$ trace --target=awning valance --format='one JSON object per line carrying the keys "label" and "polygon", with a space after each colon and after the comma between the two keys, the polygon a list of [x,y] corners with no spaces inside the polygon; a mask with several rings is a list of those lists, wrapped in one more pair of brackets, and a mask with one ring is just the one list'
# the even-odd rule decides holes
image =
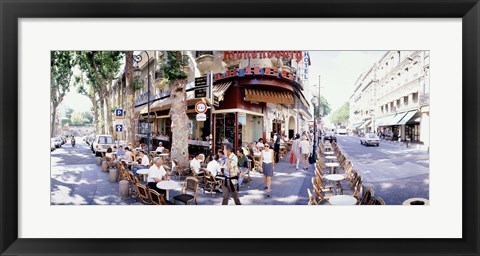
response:
{"label": "awning valance", "polygon": [[407,112],[407,114],[396,124],[400,125],[404,125],[405,124],[412,119],[412,118],[417,112],[417,110],[415,110],[411,111]]}
{"label": "awning valance", "polygon": [[388,120],[382,125],[384,126],[391,126],[398,125],[398,122],[408,113],[406,112],[401,112],[403,113],[399,113],[394,116]]}
{"label": "awning valance", "polygon": [[219,101],[223,101],[224,95],[227,90],[228,90],[232,83],[231,80],[230,82],[222,83],[213,85],[213,94],[219,98]]}
{"label": "awning valance", "polygon": [[281,104],[292,105],[294,104],[294,100],[293,96],[291,92],[274,91],[257,89],[245,89],[245,100],[249,101],[262,102],[276,103]]}

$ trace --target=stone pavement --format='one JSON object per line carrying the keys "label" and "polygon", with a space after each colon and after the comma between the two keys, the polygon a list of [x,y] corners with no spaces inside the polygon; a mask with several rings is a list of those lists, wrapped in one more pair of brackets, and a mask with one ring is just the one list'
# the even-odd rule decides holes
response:
{"label": "stone pavement", "polygon": [[[117,205],[140,204],[133,198],[121,199],[118,194],[119,182],[113,183],[108,182],[108,173],[101,172],[101,166],[93,164],[63,165],[52,164],[51,175],[51,204],[58,205]],[[295,170],[295,166],[290,166],[287,159],[283,159],[276,165],[274,175],[272,182],[271,197],[267,198],[263,189],[264,185],[263,174],[256,172],[251,172],[251,182],[240,188],[239,197],[242,203],[246,205],[290,205],[299,204],[306,205],[308,202],[308,197],[306,192],[306,188],[310,182],[313,172],[312,166],[310,166],[308,171],[299,170]],[[209,192],[204,193],[203,189],[199,189],[197,201],[199,205],[221,205],[223,197],[221,193],[213,193],[212,197]],[[170,201],[176,195],[180,194],[182,181],[177,181],[172,177],[170,178],[178,183],[177,188],[170,190]],[[233,200],[229,199],[229,204],[234,204]]]}

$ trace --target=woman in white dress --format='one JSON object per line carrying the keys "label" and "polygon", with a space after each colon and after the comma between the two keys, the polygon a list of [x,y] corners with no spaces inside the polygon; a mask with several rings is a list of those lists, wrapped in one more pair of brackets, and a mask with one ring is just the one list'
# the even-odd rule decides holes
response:
{"label": "woman in white dress", "polygon": [[296,170],[300,169],[299,168],[299,165],[301,157],[300,144],[300,135],[298,134],[296,134],[292,145],[292,149],[293,151],[296,164]]}

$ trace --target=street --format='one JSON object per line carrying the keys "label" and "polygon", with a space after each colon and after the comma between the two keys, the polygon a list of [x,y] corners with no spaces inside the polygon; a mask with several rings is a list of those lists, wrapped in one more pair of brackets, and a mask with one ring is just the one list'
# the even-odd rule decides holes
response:
{"label": "street", "polygon": [[391,204],[398,205],[408,198],[417,197],[429,198],[429,155],[427,151],[423,150],[414,149],[388,143],[382,141],[379,147],[369,146],[367,147],[360,144],[360,138],[356,136],[337,136],[337,143],[344,153],[347,159],[353,162],[354,170],[356,170],[361,174],[363,183],[373,185],[375,195],[382,197],[387,204]]}

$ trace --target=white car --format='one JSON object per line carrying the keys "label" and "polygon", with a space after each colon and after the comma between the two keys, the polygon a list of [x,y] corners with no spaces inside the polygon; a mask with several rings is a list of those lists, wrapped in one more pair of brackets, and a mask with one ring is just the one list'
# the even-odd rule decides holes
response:
{"label": "white car", "polygon": [[374,133],[368,133],[361,137],[360,139],[360,143],[365,146],[374,145],[378,147],[380,142],[380,138]]}
{"label": "white car", "polygon": [[51,138],[51,142],[53,142],[53,143],[55,147],[55,148],[59,148],[61,147],[63,143],[63,139],[59,137],[53,137],[55,138]]}
{"label": "white car", "polygon": [[93,150],[95,154],[96,157],[101,156],[106,152],[108,148],[112,148],[113,151],[113,147],[115,144],[113,138],[111,135],[96,135],[94,140],[93,141]]}
{"label": "white car", "polygon": [[51,138],[51,151],[55,150],[56,147],[55,146],[54,140],[55,139]]}

